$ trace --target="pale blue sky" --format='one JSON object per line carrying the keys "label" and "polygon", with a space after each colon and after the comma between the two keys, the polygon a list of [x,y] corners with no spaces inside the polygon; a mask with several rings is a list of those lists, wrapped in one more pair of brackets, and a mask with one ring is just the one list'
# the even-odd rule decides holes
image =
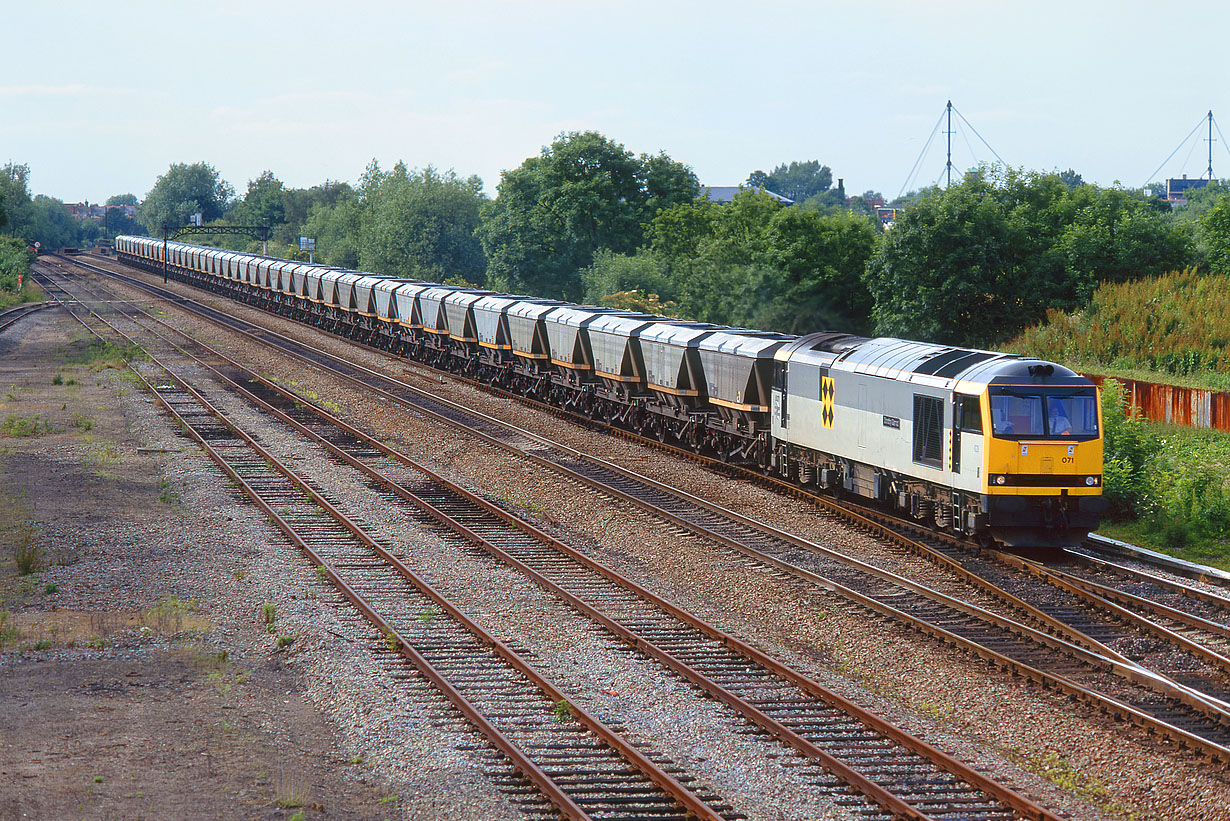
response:
{"label": "pale blue sky", "polygon": [[[638,153],[664,150],[711,185],[738,184],[753,170],[792,160],[819,159],[845,179],[848,192],[898,193],[949,97],[1006,163],[1031,169],[1076,169],[1089,181],[1139,186],[1210,108],[1230,126],[1225,43],[1230,13],[1225,2],[1002,2],[962,0],[851,2],[488,2],[315,2],[62,2],[44,0],[4,9],[5,47],[0,65],[0,160],[30,164],[33,190],[73,202],[127,192],[143,196],[172,162],[209,161],[242,194],[248,181],[267,168],[291,186],[309,186],[327,178],[354,181],[371,158],[480,175],[493,196],[502,170],[514,167],[562,131],[595,129]],[[1189,157],[1185,148],[1159,176],[1204,173],[1206,145],[1200,142]],[[953,160],[962,168],[993,157],[969,134],[974,154],[956,134]],[[916,183],[935,182],[945,163],[938,137]],[[1217,143],[1213,170],[1230,178],[1230,154]]]}

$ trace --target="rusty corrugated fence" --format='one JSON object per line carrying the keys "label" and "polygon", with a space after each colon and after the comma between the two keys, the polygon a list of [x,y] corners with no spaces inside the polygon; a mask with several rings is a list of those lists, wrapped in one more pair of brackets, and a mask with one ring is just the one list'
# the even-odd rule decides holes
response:
{"label": "rusty corrugated fence", "polygon": [[1210,428],[1230,432],[1230,393],[1183,387],[1115,377],[1088,376],[1090,380],[1100,386],[1106,378],[1112,378],[1121,383],[1131,406],[1138,409],[1143,417],[1152,421],[1165,422],[1197,428]]}

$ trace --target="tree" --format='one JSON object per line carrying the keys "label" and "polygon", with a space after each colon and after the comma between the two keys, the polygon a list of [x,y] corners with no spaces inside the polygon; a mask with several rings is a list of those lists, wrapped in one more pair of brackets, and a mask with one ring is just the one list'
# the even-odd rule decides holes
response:
{"label": "tree", "polygon": [[440,281],[456,275],[470,282],[483,282],[486,264],[481,244],[476,236],[483,197],[481,180],[476,175],[463,180],[452,171],[442,173],[430,166],[411,174],[400,161],[389,173],[369,175],[364,187],[367,208],[363,210],[359,262],[363,269],[381,273]]}
{"label": "tree", "polygon": [[167,172],[160,176],[142,204],[138,213],[139,221],[156,233],[162,226],[178,227],[185,225],[190,215],[200,212],[205,223],[222,218],[234,194],[234,188],[222,179],[213,167],[203,162],[171,165]]}
{"label": "tree", "polygon": [[296,244],[298,237],[303,235],[316,236],[306,232],[306,223],[316,206],[321,205],[331,208],[345,198],[353,195],[353,189],[345,182],[328,180],[306,189],[283,188],[282,192],[284,219],[283,224],[273,229],[273,241],[283,244]]}
{"label": "tree", "polygon": [[0,170],[0,212],[4,217],[4,222],[0,223],[0,227],[7,226],[7,232],[13,235],[20,235],[20,227],[28,221],[28,211],[31,201],[28,185],[29,165],[8,163]]}
{"label": "tree", "polygon": [[1085,185],[1082,176],[1073,169],[1069,168],[1068,170],[1058,173],[1059,180],[1070,189],[1073,189]]}
{"label": "tree", "polygon": [[1221,196],[1204,214],[1199,220],[1200,237],[1206,259],[1211,270],[1217,273],[1230,274],[1230,196]]}
{"label": "tree", "polygon": [[1148,205],[1141,195],[1118,188],[1100,189],[1085,185],[1074,193],[1079,206],[1057,239],[1056,247],[1064,256],[1065,270],[1080,302],[1086,301],[1100,282],[1122,282],[1146,276],[1155,276],[1187,266],[1194,258],[1190,234],[1183,227],[1174,224]]}
{"label": "tree", "polygon": [[873,301],[861,275],[880,235],[872,221],[849,212],[830,215],[787,207],[774,215],[768,229],[769,248],[767,259],[773,263],[778,274],[772,278],[770,294],[756,321],[757,326],[801,334],[825,329],[859,333],[869,332]]}
{"label": "tree", "polygon": [[748,176],[747,185],[754,189],[766,189],[800,203],[829,191],[832,184],[832,171],[828,166],[820,164],[818,160],[813,160],[779,165],[767,174],[759,169]]}
{"label": "tree", "polygon": [[947,344],[982,345],[1033,320],[1047,298],[1031,287],[1031,274],[1006,210],[983,178],[970,178],[941,192],[937,190],[910,206],[886,236],[867,265],[865,280],[875,304],[873,315],[878,333]]}
{"label": "tree", "polygon": [[1171,224],[1166,214],[1151,207],[1139,192],[1085,185],[1070,188],[1063,175],[1028,173],[1012,169],[970,177],[944,191],[928,188],[906,209],[867,266],[867,283],[875,301],[874,317],[879,331],[950,344],[989,345],[1040,319],[1048,308],[1072,309],[1082,304],[1100,281],[1121,281],[1183,267],[1193,259],[1189,234],[1182,227]]}
{"label": "tree", "polygon": [[[617,257],[601,268],[596,263],[594,274],[611,269],[626,277],[617,283],[623,287],[640,287],[628,274],[634,274],[651,283],[664,298],[677,300],[681,315],[707,321],[802,333],[823,328],[860,331],[868,326],[872,301],[860,277],[878,235],[872,222],[846,212],[830,215],[783,205],[761,190],[744,190],[727,205],[700,199],[659,212],[648,229],[652,247],[633,258],[644,265],[639,268]],[[654,275],[667,278],[665,284],[653,281]]]}
{"label": "tree", "polygon": [[701,188],[691,170],[663,154],[635,156],[624,147],[595,132],[563,134],[537,156],[502,174],[497,199],[484,206],[479,234],[488,260],[488,276],[495,287],[545,296],[579,298],[583,289],[579,271],[591,265],[600,248],[630,255],[644,242],[644,226],[659,209],[695,198]]}
{"label": "tree", "polygon": [[[584,286],[582,301],[589,304],[612,304],[609,298],[616,294],[629,294],[633,292],[644,296],[647,301],[651,294],[667,302],[677,300],[677,287],[671,278],[665,262],[659,254],[646,249],[633,255],[618,254],[606,249],[600,249],[595,255],[593,264],[581,272],[581,279]],[[630,299],[623,299],[618,302],[623,307],[627,307]]]}
{"label": "tree", "polygon": [[275,177],[272,171],[265,170],[255,179],[248,182],[247,191],[243,199],[235,204],[228,216],[235,223],[245,225],[280,226],[285,220],[284,193],[283,183]]}
{"label": "tree", "polygon": [[127,215],[125,207],[135,207],[139,205],[139,201],[133,193],[111,195],[105,202],[104,233],[111,237],[128,234],[149,233],[146,228],[138,224],[135,218]]}
{"label": "tree", "polygon": [[327,264],[347,268],[357,268],[359,264],[359,246],[362,229],[361,207],[356,194],[352,192],[331,205],[321,202],[314,204],[303,226],[304,235],[316,238],[317,253],[315,258]]}

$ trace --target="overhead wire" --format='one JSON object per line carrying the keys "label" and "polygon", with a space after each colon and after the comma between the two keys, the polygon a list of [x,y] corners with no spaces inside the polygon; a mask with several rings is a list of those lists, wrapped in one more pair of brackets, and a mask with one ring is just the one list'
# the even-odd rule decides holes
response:
{"label": "overhead wire", "polygon": [[970,129],[987,148],[994,155],[1001,165],[1007,167],[1007,163],[1002,159],[994,149],[969,122],[954,106],[953,109],[957,114],[961,121],[965,123]]}
{"label": "overhead wire", "polygon": [[1196,125],[1171,153],[1146,180],[1141,187],[1143,188],[1147,186],[1175,155],[1191,138],[1206,120],[1206,118],[1202,116]]}
{"label": "overhead wire", "polygon": [[905,193],[906,189],[914,179],[921,163],[931,144],[944,118],[944,113],[941,113],[934,126],[919,156],[916,160],[902,187],[897,196],[898,200]]}

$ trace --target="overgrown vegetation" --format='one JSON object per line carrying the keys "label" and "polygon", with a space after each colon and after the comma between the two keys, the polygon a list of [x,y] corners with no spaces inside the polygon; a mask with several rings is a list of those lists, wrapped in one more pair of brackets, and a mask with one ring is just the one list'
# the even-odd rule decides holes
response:
{"label": "overgrown vegetation", "polygon": [[18,438],[36,436],[42,433],[50,433],[53,429],[52,421],[38,414],[31,416],[25,416],[12,413],[8,413],[0,424],[0,435]]}
{"label": "overgrown vegetation", "polygon": [[1196,560],[1230,568],[1230,551],[1226,551],[1230,533],[1230,493],[1225,482],[1230,466],[1230,436],[1219,432],[1148,423],[1128,410],[1121,385],[1109,379],[1103,389],[1103,421],[1105,440],[1104,491],[1109,504],[1108,518],[1099,532]]}
{"label": "overgrown vegetation", "polygon": [[1156,381],[1167,381],[1167,377],[1190,377],[1211,388],[1230,390],[1230,277],[1218,274],[1201,275],[1191,268],[1125,283],[1104,284],[1095,291],[1087,304],[1074,311],[1049,310],[1045,322],[1027,330],[1007,347],[1088,370],[1122,373],[1138,369],[1157,373]]}
{"label": "overgrown vegetation", "polygon": [[73,347],[64,358],[71,364],[84,366],[95,372],[108,368],[124,368],[127,362],[145,359],[148,355],[139,347],[130,343],[105,342],[93,338],[85,344]]}

